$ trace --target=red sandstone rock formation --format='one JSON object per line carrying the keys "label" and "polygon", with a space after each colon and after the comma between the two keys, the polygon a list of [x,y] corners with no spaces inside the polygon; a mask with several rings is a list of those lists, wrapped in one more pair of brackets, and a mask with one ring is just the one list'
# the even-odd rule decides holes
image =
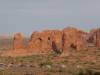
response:
{"label": "red sandstone rock formation", "polygon": [[23,39],[24,41],[24,39],[21,33],[16,33],[14,36],[13,40],[14,44],[13,42],[14,45],[13,46],[15,50],[13,51],[12,49],[12,52],[10,51],[7,52],[7,54],[5,53],[8,57],[8,54],[10,57],[10,54],[14,53],[13,56],[16,55],[16,56],[18,55],[22,56],[20,55],[28,55],[26,54],[30,55],[33,54],[37,53],[35,54],[44,53],[48,53],[52,51],[54,51],[58,53],[61,53],[61,56],[67,56],[71,53],[71,49],[72,50],[80,51],[85,50],[89,47],[88,44],[91,43],[95,45],[97,47],[95,48],[100,48],[100,29],[94,29],[89,32],[91,33],[87,33],[81,30],[76,29],[76,28],[75,28],[70,27],[66,28],[62,30],[45,30],[41,32],[33,32],[29,40],[28,45],[26,50],[25,48],[24,44],[25,46]]}
{"label": "red sandstone rock formation", "polygon": [[63,32],[59,30],[56,30],[52,31],[52,42],[51,40],[52,44],[52,48],[55,52],[60,53],[62,52],[63,46]]}
{"label": "red sandstone rock formation", "polygon": [[92,29],[88,35],[88,42],[94,44],[94,46],[98,47],[99,49],[100,47],[100,29]]}
{"label": "red sandstone rock formation", "polygon": [[33,34],[31,36],[29,44],[29,49],[31,49],[31,50],[36,52],[36,53],[40,52],[38,53],[46,53],[50,51],[51,49],[52,51],[52,44],[51,39],[52,41],[51,35],[51,31],[47,30],[46,30],[42,32],[33,32]]}
{"label": "red sandstone rock formation", "polygon": [[64,43],[63,46],[63,50],[62,57],[64,55],[65,56],[69,54],[70,50],[70,48],[73,48],[79,51],[80,50],[85,50],[87,47],[85,40],[85,34],[86,36],[85,31],[83,34],[83,32],[71,27],[67,28],[66,27],[63,31],[63,39]]}
{"label": "red sandstone rock formation", "polygon": [[30,49],[35,52],[45,53],[49,52],[53,50],[56,52],[58,52],[62,51],[62,47],[63,41],[62,40],[63,32],[58,30],[45,30],[42,32],[33,32],[33,34],[31,36],[29,44],[29,49]]}
{"label": "red sandstone rock formation", "polygon": [[[36,50],[40,48],[40,44],[39,44],[41,39],[38,39],[40,36],[39,34],[40,34],[39,32],[33,32],[29,41],[29,46],[28,47],[29,49],[33,49]],[[37,40],[38,39],[38,40]]]}
{"label": "red sandstone rock formation", "polygon": [[[36,52],[36,54],[39,53],[48,53],[52,51],[54,51],[58,53],[61,53],[61,56],[66,56],[70,54],[71,50],[82,51],[80,50],[85,50],[87,49],[87,45],[89,41],[90,42],[94,43],[96,47],[100,48],[100,29],[97,29],[93,30],[89,33],[87,33],[81,30],[77,30],[76,28],[75,28],[70,27],[66,28],[62,30],[45,30],[41,32],[33,32],[31,36],[28,44],[26,52],[28,49],[29,54],[31,52],[35,54]],[[19,49],[23,49],[25,48],[23,42],[23,37],[21,33],[16,33],[14,36],[14,48],[15,50]],[[88,36],[88,40],[87,42],[87,38]]]}
{"label": "red sandstone rock formation", "polygon": [[100,29],[97,29],[96,35],[97,39],[96,42],[97,40],[96,45],[99,49],[100,47]]}
{"label": "red sandstone rock formation", "polygon": [[40,52],[45,52],[43,53],[53,50],[59,52],[60,50],[60,53],[63,49],[63,53],[66,54],[67,54],[70,49],[70,47],[74,47],[75,49],[75,46],[77,50],[79,50],[83,49],[83,50],[87,48],[85,38],[87,34],[88,33],[86,33],[82,31],[78,31],[77,29],[73,28],[68,28],[64,30],[64,35],[62,31],[56,30],[48,30],[41,32],[33,32],[33,33],[30,40],[29,47],[33,51],[38,53],[38,52],[42,53]]}
{"label": "red sandstone rock formation", "polygon": [[[97,29],[92,29],[87,36],[87,41],[89,46],[92,46],[96,46],[96,35]],[[89,44],[90,44],[91,45],[89,45]]]}
{"label": "red sandstone rock formation", "polygon": [[77,31],[77,36],[75,37],[77,37],[76,41],[77,41],[76,45],[77,47],[77,51],[83,50],[87,50],[87,40],[86,42],[87,33],[82,31]]}
{"label": "red sandstone rock formation", "polygon": [[87,48],[86,39],[85,40],[87,33],[84,32],[80,30],[78,30],[74,28],[68,27],[70,28],[66,28],[62,31],[58,30],[45,30],[41,32],[33,32],[33,34],[31,36],[28,48],[35,53],[47,53],[53,50],[54,51],[60,53],[63,51],[62,55],[66,55],[69,54],[69,53],[71,49],[72,48],[73,48],[78,51],[81,50],[85,50]]}
{"label": "red sandstone rock formation", "polygon": [[23,41],[23,37],[21,33],[16,33],[14,36],[13,40],[14,44],[14,49],[23,49],[24,48]]}

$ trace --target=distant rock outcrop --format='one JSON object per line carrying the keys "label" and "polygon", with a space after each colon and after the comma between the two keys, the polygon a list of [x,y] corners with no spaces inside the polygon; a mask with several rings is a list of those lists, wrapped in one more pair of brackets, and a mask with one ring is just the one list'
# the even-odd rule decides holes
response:
{"label": "distant rock outcrop", "polygon": [[52,41],[51,33],[52,35],[51,31],[47,30],[46,31],[40,32],[33,32],[30,39],[28,47],[29,49],[37,53],[45,53],[51,50],[52,50],[52,44],[51,39]]}
{"label": "distant rock outcrop", "polygon": [[65,28],[65,29],[61,31],[62,30],[45,30],[41,32],[33,32],[31,36],[28,48],[35,53],[47,53],[51,51],[54,51],[58,53],[63,53],[61,54],[66,55],[70,52],[70,48],[74,48],[76,51],[83,50],[87,49],[86,38],[85,40],[87,33],[84,32],[76,29],[77,28],[68,27],[70,28]]}
{"label": "distant rock outcrop", "polygon": [[63,31],[63,50],[62,55],[64,55],[64,56],[69,54],[71,48],[72,48],[77,51],[82,50],[86,50],[87,48],[86,39],[85,41],[86,33],[85,32],[77,30],[76,28],[68,27],[69,28],[65,28]]}
{"label": "distant rock outcrop", "polygon": [[89,43],[93,43],[94,45],[95,46],[99,48],[100,48],[100,29],[92,29],[88,35],[88,41]]}
{"label": "distant rock outcrop", "polygon": [[53,30],[52,33],[51,37],[52,35],[52,42],[51,40],[52,44],[52,50],[53,50],[58,53],[61,53],[63,49],[63,32],[59,30]]}
{"label": "distant rock outcrop", "polygon": [[[88,50],[90,46],[95,46],[96,48],[100,48],[100,29],[93,29],[88,33],[81,30],[79,30],[75,28],[71,27],[67,27],[67,28],[62,29],[64,30],[46,30],[39,32],[33,32],[29,39],[29,42],[27,42],[26,46],[23,41],[24,38],[21,33],[17,33],[14,35],[13,42],[13,46],[15,50],[19,50],[23,49],[21,50],[25,49],[27,51],[24,51],[28,53],[31,54],[29,53],[37,54],[41,53],[43,54],[48,53],[52,51],[56,52],[57,53],[62,55],[60,56],[67,56],[72,52],[70,51],[75,50],[77,52],[85,50]],[[21,51],[17,51],[19,52]]]}
{"label": "distant rock outcrop", "polygon": [[96,44],[99,49],[100,47],[100,29],[97,29],[96,35],[97,37],[97,43]]}
{"label": "distant rock outcrop", "polygon": [[24,48],[23,39],[24,39],[21,33],[17,33],[14,35],[13,42],[14,47],[13,45],[14,49],[23,49]]}

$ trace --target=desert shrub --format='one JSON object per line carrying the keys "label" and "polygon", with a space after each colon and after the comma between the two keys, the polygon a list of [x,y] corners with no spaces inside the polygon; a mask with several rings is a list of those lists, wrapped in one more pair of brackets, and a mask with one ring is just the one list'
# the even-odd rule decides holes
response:
{"label": "desert shrub", "polygon": [[44,61],[39,64],[40,66],[40,67],[48,65],[52,66],[54,64],[50,61]]}
{"label": "desert shrub", "polygon": [[85,75],[85,72],[83,70],[79,70],[79,71],[78,75]]}
{"label": "desert shrub", "polygon": [[2,70],[0,70],[0,75],[4,75],[4,71]]}
{"label": "desert shrub", "polygon": [[80,69],[77,74],[78,75],[100,75],[100,72],[97,72],[93,70],[84,69]]}
{"label": "desert shrub", "polygon": [[60,63],[67,64],[69,62],[67,61],[69,60],[65,59]]}

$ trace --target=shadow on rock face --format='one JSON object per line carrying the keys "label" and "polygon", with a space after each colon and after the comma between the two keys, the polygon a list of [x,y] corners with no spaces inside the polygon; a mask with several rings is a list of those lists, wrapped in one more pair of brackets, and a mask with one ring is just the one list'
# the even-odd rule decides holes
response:
{"label": "shadow on rock face", "polygon": [[54,51],[55,52],[58,54],[62,54],[61,53],[60,49],[56,46],[55,42],[53,40],[52,44],[52,48]]}

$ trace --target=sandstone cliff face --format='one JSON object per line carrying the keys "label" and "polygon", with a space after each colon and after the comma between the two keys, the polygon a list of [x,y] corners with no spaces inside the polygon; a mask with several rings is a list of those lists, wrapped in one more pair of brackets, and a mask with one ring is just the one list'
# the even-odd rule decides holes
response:
{"label": "sandstone cliff face", "polygon": [[47,31],[39,32],[33,32],[30,39],[29,46],[29,50],[30,48],[33,52],[34,51],[38,53],[39,52],[40,53],[44,53],[49,51],[52,50],[52,44],[51,39],[52,41],[51,35],[51,31],[45,30]]}
{"label": "sandstone cliff face", "polygon": [[68,28],[65,28],[65,29],[61,31],[59,30],[45,30],[41,32],[33,32],[31,36],[28,48],[34,52],[45,53],[52,51],[54,51],[58,53],[64,53],[66,56],[68,52],[69,53],[71,48],[73,48],[77,51],[81,50],[85,50],[87,48],[86,39],[85,40],[87,33],[84,32],[71,27]]}
{"label": "sandstone cliff face", "polygon": [[70,52],[70,48],[73,48],[77,50],[75,51],[83,50],[87,49],[87,46],[85,38],[86,37],[86,33],[78,30],[74,28],[70,27],[69,28],[65,28],[63,31],[64,35],[63,33],[63,42],[64,40],[63,49],[63,54],[69,53]]}
{"label": "sandstone cliff face", "polygon": [[100,29],[92,29],[88,35],[88,42],[89,42],[93,44],[95,44],[93,45],[99,48],[100,48]]}
{"label": "sandstone cliff face", "polygon": [[13,45],[14,49],[23,49],[24,47],[23,41],[23,37],[21,33],[17,33],[14,35],[13,42],[14,47]]}
{"label": "sandstone cliff face", "polygon": [[97,29],[96,34],[97,39],[96,42],[97,40],[96,45],[99,49],[100,47],[100,29]]}
{"label": "sandstone cliff face", "polygon": [[43,30],[45,31],[41,32],[42,43],[40,44],[42,44],[41,49],[45,52],[50,52],[52,49],[52,31],[48,30]]}
{"label": "sandstone cliff face", "polygon": [[83,50],[87,50],[87,45],[88,47],[86,39],[87,35],[87,33],[83,31],[79,31],[78,29],[77,34],[77,40],[76,38],[77,43],[76,41],[77,51]]}
{"label": "sandstone cliff face", "polygon": [[52,42],[51,40],[52,44],[52,50],[53,50],[58,53],[61,53],[63,49],[63,32],[59,30],[55,30],[53,31],[52,32],[52,36],[51,34],[52,38]]}
{"label": "sandstone cliff face", "polygon": [[87,38],[87,42],[92,44],[92,45],[96,46],[96,41],[97,37],[96,39],[96,33],[97,29],[93,29],[88,33]]}
{"label": "sandstone cliff face", "polygon": [[46,53],[52,51],[54,51],[60,53],[62,51],[63,43],[62,36],[63,38],[63,32],[58,30],[45,30],[41,32],[33,32],[33,34],[31,36],[29,44],[29,50],[30,48],[33,52],[34,49],[35,52]]}
{"label": "sandstone cliff face", "polygon": [[[68,27],[62,30],[46,30],[39,32],[33,32],[30,38],[29,37],[29,41],[27,47],[28,52],[31,52],[35,54],[36,52],[36,54],[39,53],[48,53],[52,51],[57,52],[55,53],[60,53],[62,57],[63,56],[66,56],[70,54],[71,50],[81,51],[82,50],[87,50],[88,48],[88,44],[91,43],[95,45],[96,47],[100,48],[100,29],[91,30],[90,33],[87,33],[81,30],[79,30],[75,28],[71,27]],[[21,49],[25,48],[23,42],[23,37],[21,33],[16,33],[14,36],[14,49]]]}

